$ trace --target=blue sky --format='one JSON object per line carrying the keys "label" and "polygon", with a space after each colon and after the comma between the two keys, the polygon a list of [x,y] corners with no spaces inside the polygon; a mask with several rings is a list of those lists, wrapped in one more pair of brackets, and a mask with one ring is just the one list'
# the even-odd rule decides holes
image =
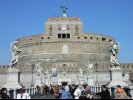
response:
{"label": "blue sky", "polygon": [[29,36],[35,34],[39,34],[44,32],[44,23],[47,21],[48,17],[57,16],[61,16],[61,10],[59,6],[64,4],[69,8],[68,11],[68,16],[71,16],[80,17],[83,23],[84,27],[84,32],[90,32],[108,35],[113,37],[121,44],[120,49],[119,58],[121,63],[133,63],[133,32],[133,0],[0,0],[0,65],[9,64],[11,60],[11,56],[10,45],[11,41],[13,41],[24,36]]}

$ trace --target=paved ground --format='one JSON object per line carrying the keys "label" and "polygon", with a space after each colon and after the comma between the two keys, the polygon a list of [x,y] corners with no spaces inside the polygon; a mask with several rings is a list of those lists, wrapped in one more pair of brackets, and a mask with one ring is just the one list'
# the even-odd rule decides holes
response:
{"label": "paved ground", "polygon": [[[55,96],[48,95],[44,95],[39,97],[32,96],[31,98],[34,99],[55,99]],[[71,99],[71,96],[68,98]]]}
{"label": "paved ground", "polygon": [[54,99],[56,97],[52,96],[48,96],[44,95],[45,96],[36,97],[32,97],[32,99]]}

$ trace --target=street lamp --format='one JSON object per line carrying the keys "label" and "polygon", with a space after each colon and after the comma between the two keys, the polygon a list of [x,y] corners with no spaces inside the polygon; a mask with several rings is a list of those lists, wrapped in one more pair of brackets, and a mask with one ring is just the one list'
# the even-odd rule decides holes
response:
{"label": "street lamp", "polygon": [[85,71],[83,71],[83,80],[85,84],[84,76],[85,74]]}
{"label": "street lamp", "polygon": [[110,83],[112,80],[112,74],[111,70],[109,70],[110,78]]}
{"label": "street lamp", "polygon": [[31,68],[32,66],[32,78],[31,87],[34,87],[33,80],[33,76],[34,64],[32,64]]}
{"label": "street lamp", "polygon": [[96,70],[96,86],[98,86],[98,72],[97,67],[98,69],[98,64],[97,63],[95,64]]}

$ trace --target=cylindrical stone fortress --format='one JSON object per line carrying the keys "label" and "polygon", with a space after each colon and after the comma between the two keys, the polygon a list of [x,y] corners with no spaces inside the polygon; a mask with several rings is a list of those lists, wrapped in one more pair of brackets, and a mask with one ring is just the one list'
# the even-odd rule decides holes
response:
{"label": "cylindrical stone fortress", "polygon": [[[115,41],[113,37],[108,36],[100,34],[90,33],[84,33],[82,29],[83,29],[82,23],[79,18],[71,17],[65,17],[67,18],[61,17],[55,17],[53,18],[49,18],[47,22],[45,24],[45,33],[40,34],[31,36],[24,37],[19,39],[17,39],[18,43],[17,45],[21,50],[22,51],[19,57],[19,61],[17,67],[31,67],[33,63],[34,64],[41,63],[42,68],[45,70],[45,69],[54,67],[55,69],[56,67],[59,72],[64,69],[69,68],[69,70],[74,70],[74,72],[80,68],[81,66],[84,70],[87,66],[88,62],[93,63],[98,63],[98,67],[105,67],[103,66],[109,67],[110,65],[110,53],[109,51],[111,47],[110,45],[110,41]],[[66,51],[69,53],[65,54],[63,52],[63,46],[65,45],[70,49]],[[52,64],[46,60],[51,59]],[[62,67],[65,66],[67,67]]]}

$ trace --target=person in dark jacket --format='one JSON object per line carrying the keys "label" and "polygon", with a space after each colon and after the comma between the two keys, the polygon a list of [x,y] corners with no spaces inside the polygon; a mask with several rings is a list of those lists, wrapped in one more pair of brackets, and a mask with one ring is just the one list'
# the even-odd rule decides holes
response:
{"label": "person in dark jacket", "polygon": [[74,83],[72,86],[71,93],[72,99],[74,99],[75,98],[74,93],[77,87]]}
{"label": "person in dark jacket", "polygon": [[101,89],[103,90],[95,95],[97,95],[101,96],[101,99],[110,99],[110,93],[107,87],[105,86],[107,85],[102,85]]}
{"label": "person in dark jacket", "polygon": [[35,97],[41,96],[41,87],[37,85],[36,88],[35,96],[37,96]]}
{"label": "person in dark jacket", "polygon": [[2,88],[1,91],[0,96],[1,94],[1,99],[10,99],[8,95],[7,94],[7,89],[6,88]]}
{"label": "person in dark jacket", "polygon": [[80,99],[93,99],[93,94],[95,94],[91,91],[89,86],[88,85],[84,85],[84,89],[85,88],[81,93]]}

